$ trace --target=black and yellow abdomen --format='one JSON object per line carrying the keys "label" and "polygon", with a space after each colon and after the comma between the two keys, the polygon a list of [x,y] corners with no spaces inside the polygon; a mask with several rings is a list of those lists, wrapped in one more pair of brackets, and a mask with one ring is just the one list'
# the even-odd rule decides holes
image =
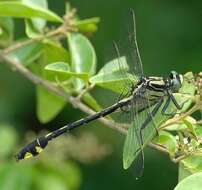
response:
{"label": "black and yellow abdomen", "polygon": [[49,141],[45,138],[47,137],[42,137],[38,138],[32,142],[22,149],[21,150],[16,156],[15,155],[17,161],[24,159],[29,159],[27,158],[33,157],[37,155],[47,146],[48,142]]}

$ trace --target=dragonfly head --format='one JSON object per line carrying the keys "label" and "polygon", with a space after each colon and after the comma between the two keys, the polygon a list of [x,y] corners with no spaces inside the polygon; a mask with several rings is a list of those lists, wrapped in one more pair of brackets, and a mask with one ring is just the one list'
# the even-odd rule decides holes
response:
{"label": "dragonfly head", "polygon": [[171,71],[169,75],[170,86],[172,91],[174,92],[178,92],[182,85],[183,79],[182,75],[179,74],[175,71]]}

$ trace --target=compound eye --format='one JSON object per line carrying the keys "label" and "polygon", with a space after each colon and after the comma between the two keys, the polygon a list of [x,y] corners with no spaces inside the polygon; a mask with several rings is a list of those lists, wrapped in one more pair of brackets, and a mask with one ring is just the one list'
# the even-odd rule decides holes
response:
{"label": "compound eye", "polygon": [[170,79],[176,79],[178,75],[179,74],[175,71],[171,71],[170,75],[169,76]]}
{"label": "compound eye", "polygon": [[174,79],[174,76],[172,72],[169,74],[169,78],[171,79]]}

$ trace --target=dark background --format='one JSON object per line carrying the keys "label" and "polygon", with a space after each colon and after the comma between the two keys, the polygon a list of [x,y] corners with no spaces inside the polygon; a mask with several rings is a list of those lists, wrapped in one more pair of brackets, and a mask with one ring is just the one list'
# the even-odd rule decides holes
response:
{"label": "dark background", "polygon": [[[112,0],[108,1],[94,0],[72,0],[70,2],[73,7],[77,8],[80,18],[100,17],[101,21],[99,25],[99,29],[91,39],[97,53],[99,69],[108,56],[106,50],[113,40],[121,37],[121,28],[127,23],[127,19],[124,15],[131,7],[135,10],[137,26],[137,36],[145,73],[148,75],[165,75],[172,70],[176,70],[180,73],[184,73],[190,71],[197,72],[201,71],[202,53],[202,1],[153,0],[149,1],[137,0]],[[135,179],[132,170],[126,171],[122,168],[122,157],[123,137],[116,132],[107,128],[96,122],[88,127],[77,130],[80,131],[90,130],[94,132],[100,141],[106,141],[113,145],[113,153],[101,161],[87,165],[78,163],[82,174],[82,183],[80,187],[81,190],[94,189],[114,189],[118,190],[127,189],[150,189],[169,190],[174,188],[177,183],[177,178],[178,166],[172,163],[167,156],[150,149],[146,149],[144,175],[138,180]],[[46,125],[41,126],[37,120],[35,111],[36,105],[34,86],[29,82],[17,73],[13,72],[4,65],[0,65],[0,122],[11,123],[19,133],[24,133],[35,125],[51,130],[53,126],[58,126],[58,123],[64,123],[78,119],[85,115],[69,106],[53,121]],[[49,0],[50,8],[60,15],[64,13],[64,1],[59,1]],[[18,36],[22,35],[21,24],[18,20],[18,24],[16,30]],[[100,97],[100,90],[95,94]]]}

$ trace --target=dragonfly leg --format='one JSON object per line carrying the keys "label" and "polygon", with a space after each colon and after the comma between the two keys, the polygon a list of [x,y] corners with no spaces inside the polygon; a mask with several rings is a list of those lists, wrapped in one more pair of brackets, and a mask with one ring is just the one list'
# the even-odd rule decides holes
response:
{"label": "dragonfly leg", "polygon": [[183,106],[185,102],[181,105],[179,105],[179,104],[173,95],[174,94],[169,93],[169,96],[174,104],[178,110],[182,109]]}
{"label": "dragonfly leg", "polygon": [[168,96],[168,100],[167,98],[166,102],[161,111],[162,115],[169,116],[173,116],[177,113],[176,112],[172,112],[170,113],[166,112],[172,99],[171,100],[171,96]]}
{"label": "dragonfly leg", "polygon": [[[143,145],[143,137],[142,133],[144,129],[156,114],[161,106],[163,102],[163,98],[161,98],[157,103],[153,109],[144,122],[140,128],[140,135],[141,145]],[[156,132],[157,130],[155,126]],[[158,132],[157,133],[158,135]]]}
{"label": "dragonfly leg", "polygon": [[162,109],[161,113],[163,113],[161,114],[167,116],[171,116],[171,117],[175,115],[176,114],[178,114],[178,112],[174,112],[168,113],[166,111],[169,106],[170,102],[172,101],[177,109],[180,110],[182,109],[184,105],[187,101],[186,99],[186,101],[181,104],[183,105],[179,105],[179,104],[175,98],[172,93],[168,92],[168,98],[165,104]]}
{"label": "dragonfly leg", "polygon": [[181,110],[182,109],[184,105],[188,100],[184,101],[180,106],[179,104],[173,95],[174,94],[169,94],[172,101],[178,110]]}

